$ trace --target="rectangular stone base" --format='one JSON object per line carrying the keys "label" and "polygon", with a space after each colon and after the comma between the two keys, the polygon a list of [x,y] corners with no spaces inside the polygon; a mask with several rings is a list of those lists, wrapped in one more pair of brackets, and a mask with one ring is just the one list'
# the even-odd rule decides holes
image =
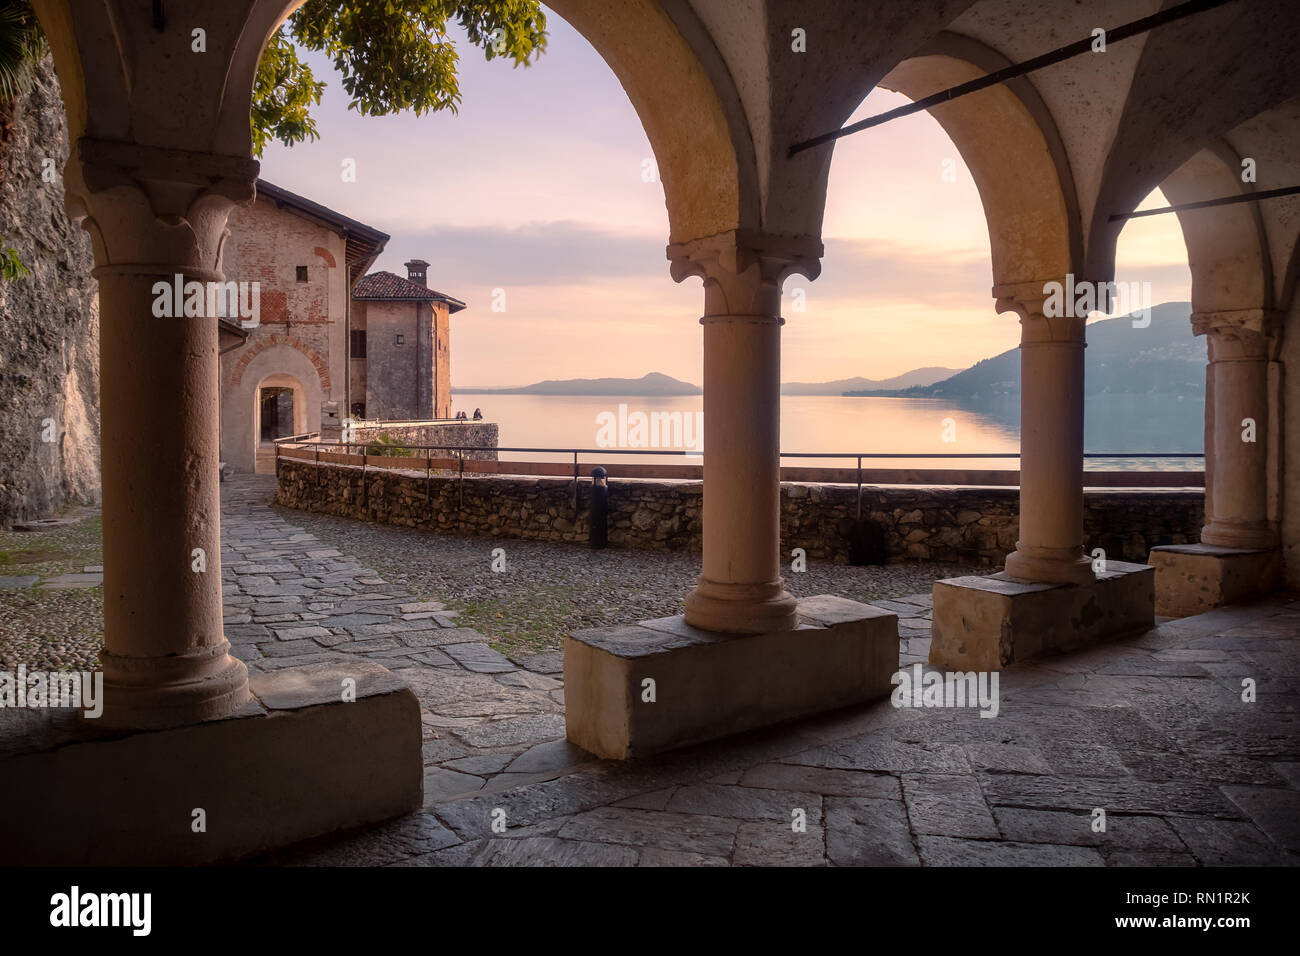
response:
{"label": "rectangular stone base", "polygon": [[1279,550],[1240,550],[1201,544],[1156,547],[1150,551],[1149,563],[1155,567],[1155,606],[1157,614],[1166,617],[1182,617],[1194,615],[1270,592],[1281,586],[1282,566]]}
{"label": "rectangular stone base", "polygon": [[625,759],[719,737],[888,695],[898,663],[897,615],[884,610],[827,594],[798,601],[799,626],[795,630],[755,635],[735,635],[701,631],[686,624],[681,616],[577,632],[565,640],[564,667],[567,737],[573,744],[604,758]]}
{"label": "rectangular stone base", "polygon": [[[409,688],[380,665],[365,661],[344,661],[249,675],[254,700],[228,718],[162,731],[109,731],[67,710],[0,710],[0,844],[6,864],[47,866],[196,864],[232,859],[419,810],[422,804],[421,724],[418,700]],[[356,682],[356,701],[343,703],[342,681],[351,676]]]}
{"label": "rectangular stone base", "polygon": [[1107,561],[1107,570],[1086,585],[1034,583],[1010,577],[1004,571],[987,577],[971,576],[936,581],[933,590],[932,640],[929,660],[932,664],[957,671],[995,671],[1045,652],[1066,650],[1154,626],[1154,569],[1146,565]]}

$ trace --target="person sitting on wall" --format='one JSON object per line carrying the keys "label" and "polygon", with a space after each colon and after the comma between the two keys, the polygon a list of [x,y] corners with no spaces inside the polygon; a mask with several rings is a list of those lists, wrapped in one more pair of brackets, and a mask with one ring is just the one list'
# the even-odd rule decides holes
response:
{"label": "person sitting on wall", "polygon": [[473,415],[473,420],[482,420],[483,416],[482,412],[480,408],[475,408]]}

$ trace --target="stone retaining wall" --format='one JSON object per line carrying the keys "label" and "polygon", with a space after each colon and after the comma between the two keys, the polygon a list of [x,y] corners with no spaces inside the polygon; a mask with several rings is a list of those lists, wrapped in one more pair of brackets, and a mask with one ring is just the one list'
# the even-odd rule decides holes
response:
{"label": "stone retaining wall", "polygon": [[[471,446],[481,450],[465,452],[466,460],[498,460],[499,429],[496,423],[478,421],[458,422],[416,422],[356,423],[353,430],[354,444],[363,444],[371,441],[381,434],[406,444],[435,446],[433,457],[440,457],[438,449],[448,446]],[[428,457],[428,452],[419,452],[416,457]]]}
{"label": "stone retaining wall", "polygon": [[[288,507],[457,535],[587,543],[590,480],[581,481],[576,513],[572,480],[555,478],[501,477],[424,477],[423,472],[367,469],[363,481],[362,468],[280,459],[278,502]],[[863,490],[862,514],[884,526],[890,561],[933,560],[997,566],[1015,546],[1018,524],[1017,489],[868,487]],[[1151,546],[1196,542],[1203,519],[1203,491],[1144,489],[1099,491],[1086,493],[1085,535],[1088,549],[1103,547],[1108,558],[1144,562]],[[610,546],[665,551],[700,551],[702,487],[699,482],[611,481],[608,538]],[[847,563],[848,534],[856,514],[856,488],[846,486],[785,484],[782,489],[782,548],[785,555],[798,546],[812,558]]]}

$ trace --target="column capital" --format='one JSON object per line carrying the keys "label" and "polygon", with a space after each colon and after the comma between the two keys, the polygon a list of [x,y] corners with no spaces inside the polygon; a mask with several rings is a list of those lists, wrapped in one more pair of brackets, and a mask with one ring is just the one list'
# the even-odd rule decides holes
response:
{"label": "column capital", "polygon": [[65,172],[65,205],[71,218],[80,221],[92,239],[97,269],[119,273],[154,274],[181,272],[198,277],[221,280],[221,251],[228,233],[226,223],[231,207],[253,201],[260,164],[253,159],[172,149],[82,137],[74,145]]}
{"label": "column capital", "polygon": [[779,317],[781,289],[786,278],[797,273],[814,280],[820,273],[823,244],[815,238],[772,235],[746,230],[731,230],[715,235],[669,245],[666,251],[672,278],[679,282],[690,276],[699,276],[704,279],[707,316],[736,315]]}
{"label": "column capital", "polygon": [[1282,326],[1282,314],[1276,309],[1245,309],[1193,313],[1191,317],[1193,334],[1207,336],[1210,361],[1270,360],[1276,357],[1278,334]]}
{"label": "column capital", "polygon": [[[992,290],[996,313],[1015,312],[1022,325],[1022,346],[1038,344],[1085,344],[1085,328],[1087,316],[1074,316],[1073,312],[1075,284],[1071,275],[1067,277],[994,286]],[[1063,313],[1049,315],[1048,311]],[[1052,305],[1053,298],[1059,308]]]}

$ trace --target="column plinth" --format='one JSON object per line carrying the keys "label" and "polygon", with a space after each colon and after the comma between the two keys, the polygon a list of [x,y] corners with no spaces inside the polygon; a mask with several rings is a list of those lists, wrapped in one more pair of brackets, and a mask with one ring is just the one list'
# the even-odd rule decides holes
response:
{"label": "column plinth", "polygon": [[704,421],[703,570],[696,587],[685,599],[685,621],[693,627],[727,633],[767,633],[796,627],[796,600],[786,591],[780,571],[780,304],[783,278],[796,271],[816,277],[821,246],[733,232],[668,247],[673,277],[679,281],[690,274],[704,277]]}
{"label": "column plinth", "polygon": [[1022,323],[1021,364],[1020,490],[1019,533],[1016,550],[1007,556],[1005,568],[1009,576],[1035,582],[1085,584],[1096,580],[1083,549],[1083,449],[1085,317],[1044,315],[1044,283],[1030,283],[1010,289],[995,290],[998,312],[1016,311]]}
{"label": "column plinth", "polygon": [[228,213],[235,203],[251,200],[258,166],[254,161],[84,140],[78,142],[67,171],[69,211],[92,236],[100,291],[100,355],[105,647],[100,656],[104,673],[103,725],[142,729],[183,725],[228,715],[250,699],[244,663],[231,656],[222,625],[220,539],[217,317],[155,314],[155,283],[218,281]]}

